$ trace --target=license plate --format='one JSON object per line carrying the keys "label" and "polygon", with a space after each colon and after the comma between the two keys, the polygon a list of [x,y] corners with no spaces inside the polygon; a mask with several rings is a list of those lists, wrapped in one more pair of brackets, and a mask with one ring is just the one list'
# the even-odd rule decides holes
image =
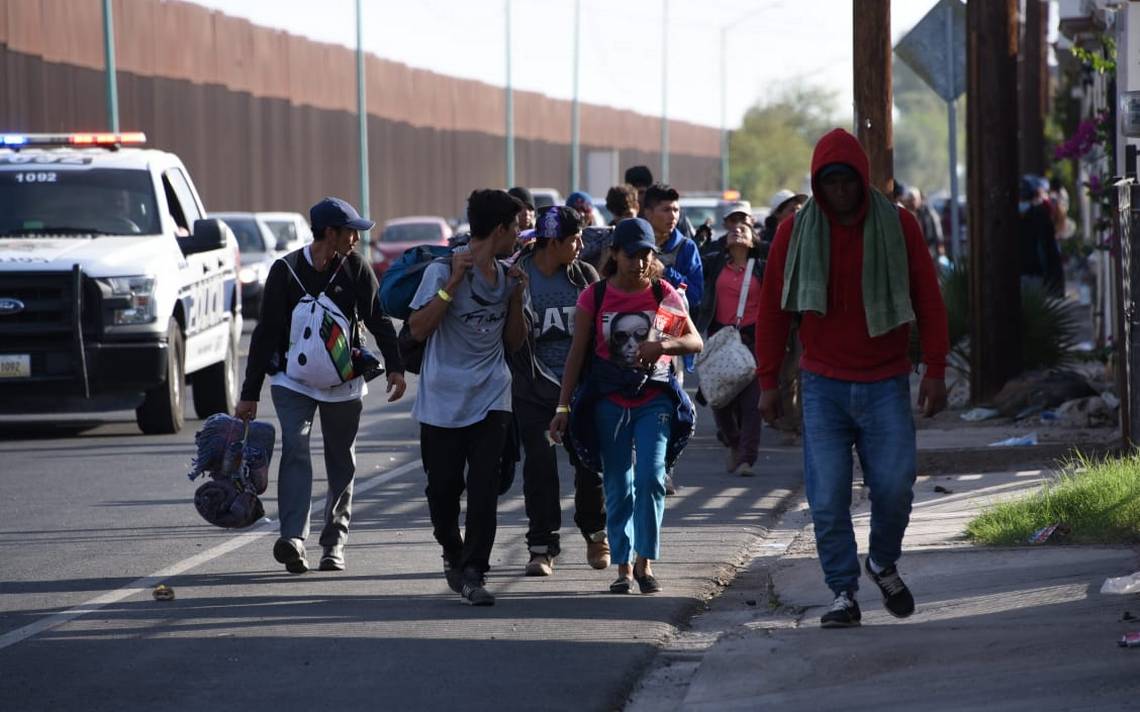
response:
{"label": "license plate", "polygon": [[31,376],[31,364],[30,355],[25,354],[19,355],[5,354],[0,356],[0,378],[26,378]]}

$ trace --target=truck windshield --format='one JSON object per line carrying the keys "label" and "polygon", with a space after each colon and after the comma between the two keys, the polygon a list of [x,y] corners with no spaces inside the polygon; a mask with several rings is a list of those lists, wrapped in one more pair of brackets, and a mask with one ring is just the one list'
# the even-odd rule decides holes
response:
{"label": "truck windshield", "polygon": [[146,170],[111,169],[67,170],[48,165],[0,166],[0,235],[49,234],[101,234],[118,235],[161,234],[151,176]]}

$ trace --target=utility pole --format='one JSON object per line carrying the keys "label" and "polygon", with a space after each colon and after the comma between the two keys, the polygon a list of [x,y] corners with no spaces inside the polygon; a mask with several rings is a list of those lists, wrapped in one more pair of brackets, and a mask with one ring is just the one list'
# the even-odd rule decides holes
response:
{"label": "utility pole", "polygon": [[[368,140],[368,115],[366,99],[365,60],[363,45],[362,12],[362,0],[356,0],[355,6],[356,28],[356,56],[359,159],[360,213],[365,219],[369,219],[370,207],[369,155]],[[362,255],[366,263],[370,263],[370,248],[368,234],[363,234],[360,241]]]}
{"label": "utility pole", "polygon": [[[950,249],[952,259],[964,265],[962,242],[960,231],[958,168],[958,137],[957,96],[947,101],[948,137],[948,163],[950,170],[950,233],[946,242]],[[954,31],[955,20],[953,7],[947,4],[945,13],[946,46],[952,57],[956,55]],[[951,60],[946,63],[948,86],[956,88],[955,66],[957,61]]]}
{"label": "utility pole", "polygon": [[669,183],[669,147],[668,104],[668,44],[669,0],[663,0],[662,37],[662,100],[661,123],[661,173],[660,182]]}
{"label": "utility pole", "polygon": [[892,48],[890,32],[890,0],[853,0],[854,12],[854,93],[856,134],[870,158],[870,182],[889,196],[893,185],[893,134],[892,111],[893,99],[892,76]]}
{"label": "utility pole", "polygon": [[1044,120],[1047,73],[1046,65],[1047,23],[1048,8],[1042,0],[1025,0],[1025,24],[1019,62],[1020,173],[1043,174],[1045,169]]}
{"label": "utility pole", "polygon": [[117,88],[117,77],[115,53],[114,24],[112,6],[112,0],[103,0],[103,17],[106,97],[108,126],[110,132],[118,133],[120,129]]}
{"label": "utility pole", "polygon": [[578,191],[580,187],[580,101],[579,92],[580,58],[581,6],[581,0],[575,0],[574,11],[573,83],[573,94],[571,124],[571,169],[570,192]]}
{"label": "utility pole", "polygon": [[976,404],[992,398],[1021,368],[1021,344],[1020,269],[1017,236],[1019,223],[1018,202],[1018,121],[1017,112],[1018,0],[994,0],[967,3],[967,110],[969,241],[971,398]]}
{"label": "utility pole", "polygon": [[505,142],[506,184],[508,188],[515,186],[515,161],[513,101],[512,72],[511,60],[512,56],[511,49],[511,8],[512,0],[505,0],[505,15],[506,33],[505,50],[506,54],[505,123]]}

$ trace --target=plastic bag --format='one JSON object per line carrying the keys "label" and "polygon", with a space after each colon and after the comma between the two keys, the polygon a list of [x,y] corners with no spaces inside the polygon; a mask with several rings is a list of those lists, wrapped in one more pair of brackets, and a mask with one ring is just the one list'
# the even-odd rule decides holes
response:
{"label": "plastic bag", "polygon": [[1101,594],[1119,594],[1140,593],[1140,571],[1127,576],[1106,579],[1100,590]]}

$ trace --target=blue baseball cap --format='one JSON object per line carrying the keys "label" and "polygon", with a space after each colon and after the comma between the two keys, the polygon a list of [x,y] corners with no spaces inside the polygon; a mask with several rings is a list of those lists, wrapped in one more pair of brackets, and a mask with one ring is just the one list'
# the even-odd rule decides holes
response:
{"label": "blue baseball cap", "polygon": [[652,227],[649,222],[642,218],[627,218],[618,223],[613,232],[611,246],[616,250],[620,249],[629,256],[633,256],[642,251],[648,249],[655,253],[659,252]]}
{"label": "blue baseball cap", "polygon": [[369,231],[375,226],[374,222],[361,217],[354,207],[346,201],[335,197],[325,197],[309,209],[310,223],[313,228],[319,231],[327,227],[346,227],[356,230]]}
{"label": "blue baseball cap", "polygon": [[581,191],[577,191],[570,194],[566,201],[566,206],[577,208],[580,202],[584,202],[592,208],[593,204],[593,199],[588,193]]}

